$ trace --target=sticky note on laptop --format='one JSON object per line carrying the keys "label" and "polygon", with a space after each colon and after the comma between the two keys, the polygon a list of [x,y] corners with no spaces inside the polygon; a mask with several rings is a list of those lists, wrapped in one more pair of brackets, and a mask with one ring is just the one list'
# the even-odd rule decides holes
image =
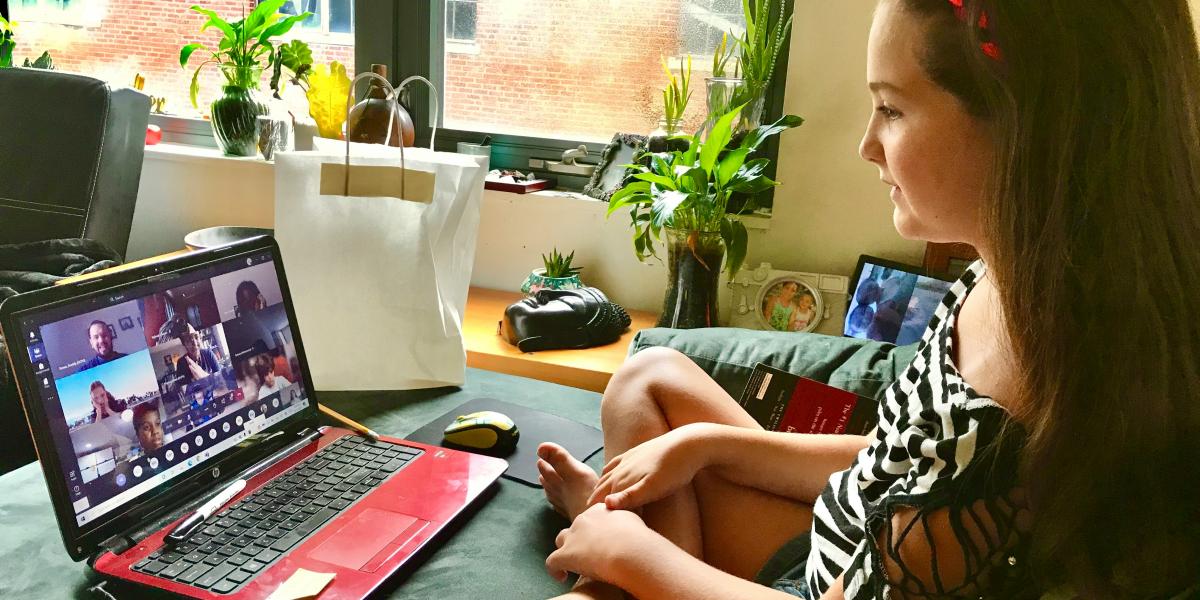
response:
{"label": "sticky note on laptop", "polygon": [[269,596],[267,600],[304,600],[316,598],[334,578],[335,574],[313,572],[299,567],[286,581]]}

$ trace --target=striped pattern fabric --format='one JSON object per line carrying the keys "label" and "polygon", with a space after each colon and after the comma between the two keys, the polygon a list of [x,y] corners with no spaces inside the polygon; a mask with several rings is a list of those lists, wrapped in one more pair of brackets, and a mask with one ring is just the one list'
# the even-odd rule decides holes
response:
{"label": "striped pattern fabric", "polygon": [[1010,461],[989,462],[986,476],[980,477],[976,468],[984,448],[994,448],[1009,416],[991,399],[977,394],[960,376],[951,358],[955,318],[965,296],[984,273],[984,262],[976,261],[955,284],[935,312],[911,365],[886,392],[874,440],[859,455],[848,470],[833,474],[815,506],[811,550],[804,573],[815,598],[823,594],[842,573],[846,600],[887,599],[890,585],[911,589],[907,581],[889,581],[883,567],[883,553],[876,540],[886,533],[895,507],[916,507],[922,513],[945,507],[960,507],[990,494],[1010,489],[1016,478],[1015,451]]}

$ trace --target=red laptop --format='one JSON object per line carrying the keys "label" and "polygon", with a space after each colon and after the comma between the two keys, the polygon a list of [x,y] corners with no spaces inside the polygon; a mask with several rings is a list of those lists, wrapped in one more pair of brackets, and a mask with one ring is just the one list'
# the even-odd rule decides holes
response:
{"label": "red laptop", "polygon": [[[11,298],[0,307],[0,323],[68,554],[109,577],[197,598],[266,598],[303,568],[323,587],[320,599],[362,598],[381,585],[495,483],[508,465],[502,460],[387,438],[377,442],[343,429],[318,427],[314,393],[277,246],[268,237]],[[232,497],[180,539],[168,544],[165,539],[204,504],[218,504],[221,491]]]}

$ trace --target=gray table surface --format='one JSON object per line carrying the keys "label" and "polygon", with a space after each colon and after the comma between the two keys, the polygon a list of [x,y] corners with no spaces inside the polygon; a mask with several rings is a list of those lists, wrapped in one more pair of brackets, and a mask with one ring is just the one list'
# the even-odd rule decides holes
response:
{"label": "gray table surface", "polygon": [[[541,490],[504,479],[493,496],[408,576],[380,597],[449,599],[486,597],[490,600],[544,598],[563,593],[566,588],[546,575],[542,563],[554,546],[553,539],[566,522],[547,508]],[[57,599],[99,599],[103,597],[87,589],[102,580],[82,563],[72,562],[62,544],[40,467],[32,463],[0,477],[0,598]],[[543,382],[468,368],[466,384],[461,388],[398,392],[318,393],[322,402],[384,434],[403,437],[456,406],[476,397],[490,397],[540,410],[594,426],[599,426],[599,394]],[[140,596],[136,594],[120,594],[118,600]],[[600,454],[588,462],[599,467]]]}

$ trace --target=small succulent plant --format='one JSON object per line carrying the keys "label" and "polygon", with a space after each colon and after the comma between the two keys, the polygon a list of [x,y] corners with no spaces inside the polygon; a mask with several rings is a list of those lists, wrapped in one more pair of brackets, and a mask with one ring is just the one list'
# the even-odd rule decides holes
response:
{"label": "small succulent plant", "polygon": [[572,267],[572,262],[574,258],[574,251],[569,255],[565,256],[559,253],[556,247],[548,256],[544,254],[542,256],[545,269],[544,277],[553,278],[564,278],[577,275],[582,269],[581,267]]}

